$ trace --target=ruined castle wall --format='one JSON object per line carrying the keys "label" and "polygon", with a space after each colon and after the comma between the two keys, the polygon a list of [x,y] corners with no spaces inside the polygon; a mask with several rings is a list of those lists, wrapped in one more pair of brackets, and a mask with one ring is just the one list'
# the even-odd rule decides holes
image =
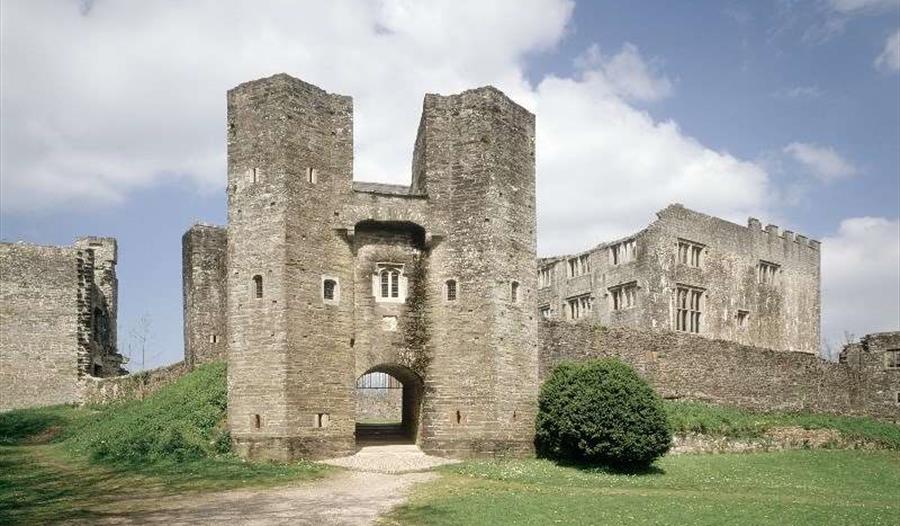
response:
{"label": "ruined castle wall", "polygon": [[190,371],[190,367],[184,360],[167,366],[126,375],[104,378],[98,378],[90,376],[83,377],[79,387],[80,391],[79,402],[83,404],[102,404],[127,400],[143,399],[164,387],[173,383]]}
{"label": "ruined castle wall", "polygon": [[[586,318],[609,327],[633,327],[652,330],[675,328],[675,294],[679,284],[703,290],[700,335],[761,347],[817,353],[819,348],[820,304],[820,252],[818,243],[773,226],[761,229],[758,221],[752,219],[746,227],[673,205],[660,212],[658,220],[639,233],[580,254],[542,260],[539,267],[550,270],[552,280],[539,291],[538,305],[554,319],[567,319],[566,304],[569,298],[584,296],[592,297],[592,310]],[[688,241],[702,248],[701,265],[696,267],[678,262],[678,240]],[[613,305],[613,288],[629,284],[636,285],[635,305],[617,311]],[[567,270],[568,260],[585,254],[590,263],[590,272],[572,277]],[[634,245],[635,257],[616,264],[612,257],[614,246],[632,241]],[[772,263],[778,268],[773,283],[759,283],[758,266],[761,261]]]}
{"label": "ruined castle wall", "polygon": [[225,228],[211,225],[197,224],[187,231],[182,238],[183,277],[184,339],[184,351],[185,361],[189,366],[225,359],[226,339],[226,272],[225,263],[227,247],[227,233]]}
{"label": "ruined castle wall", "polygon": [[849,415],[863,415],[892,420],[900,420],[900,407],[893,398],[900,389],[900,370],[888,370],[871,362],[872,371],[825,361],[809,353],[776,351],[669,331],[651,331],[628,328],[603,328],[587,323],[569,323],[550,321],[540,325],[541,359],[541,378],[545,378],[559,361],[608,356],[617,357],[630,364],[665,397],[687,399],[760,410],[808,411]]}
{"label": "ruined castle wall", "polygon": [[79,313],[77,304],[79,289],[77,250],[72,248],[0,243],[0,411],[28,407],[77,402]]}

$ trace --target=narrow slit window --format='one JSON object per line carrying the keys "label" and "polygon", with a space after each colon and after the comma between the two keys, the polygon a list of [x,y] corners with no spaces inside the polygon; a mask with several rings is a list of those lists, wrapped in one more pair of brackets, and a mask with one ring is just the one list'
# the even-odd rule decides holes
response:
{"label": "narrow slit window", "polygon": [[456,301],[457,297],[457,284],[456,280],[451,279],[446,281],[446,301]]}
{"label": "narrow slit window", "polygon": [[323,282],[323,299],[328,300],[335,300],[335,295],[337,284],[336,280],[330,279],[325,279]]}
{"label": "narrow slit window", "polygon": [[255,293],[255,298],[263,298],[263,279],[261,275],[255,275],[253,278]]}
{"label": "narrow slit window", "polygon": [[307,178],[308,182],[313,184],[317,183],[317,170],[314,168],[310,167],[306,169]]}
{"label": "narrow slit window", "polygon": [[260,429],[261,427],[261,417],[259,414],[255,414],[254,416],[253,414],[253,425],[254,429]]}
{"label": "narrow slit window", "polygon": [[519,283],[516,281],[512,281],[510,289],[510,298],[513,303],[518,302],[519,292]]}

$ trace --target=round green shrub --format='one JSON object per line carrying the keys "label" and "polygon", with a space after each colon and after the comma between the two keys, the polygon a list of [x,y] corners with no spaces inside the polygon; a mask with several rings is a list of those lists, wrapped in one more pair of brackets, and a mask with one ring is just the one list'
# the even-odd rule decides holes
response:
{"label": "round green shrub", "polygon": [[594,359],[581,362],[564,362],[557,367],[541,388],[536,426],[535,443],[538,455],[549,459],[624,467],[646,467],[669,450],[672,439],[672,433],[660,398],[653,390],[631,367],[616,359]]}

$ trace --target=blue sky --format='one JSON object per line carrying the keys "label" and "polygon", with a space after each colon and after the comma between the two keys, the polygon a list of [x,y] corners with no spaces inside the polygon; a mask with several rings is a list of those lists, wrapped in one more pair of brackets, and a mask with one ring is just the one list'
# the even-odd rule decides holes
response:
{"label": "blue sky", "polygon": [[408,183],[412,142],[424,92],[448,93],[492,83],[538,114],[539,249],[544,255],[578,250],[641,228],[666,204],[674,201],[742,223],[749,214],[823,241],[823,332],[832,347],[849,331],[857,335],[900,327],[900,5],[897,0],[859,0],[659,2],[535,0],[531,2],[259,2],[95,2],[8,1],[0,9],[0,238],[66,245],[79,235],[113,235],[120,241],[120,348],[128,351],[130,329],[142,315],[151,319],[150,366],[176,361],[182,356],[180,235],[196,220],[224,224],[224,91],[240,82],[282,71],[355,98],[356,179]]}

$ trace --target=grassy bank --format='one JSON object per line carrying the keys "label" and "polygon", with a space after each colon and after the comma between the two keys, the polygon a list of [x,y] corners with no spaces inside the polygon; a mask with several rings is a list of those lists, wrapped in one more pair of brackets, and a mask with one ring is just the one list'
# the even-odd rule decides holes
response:
{"label": "grassy bank", "polygon": [[835,430],[848,440],[863,442],[884,448],[900,450],[900,425],[883,422],[863,417],[847,417],[806,413],[768,412],[753,412],[730,407],[716,406],[700,403],[677,401],[666,401],[665,406],[668,417],[676,433],[695,433],[709,436],[742,439],[761,438],[770,430],[785,427],[796,427],[806,429],[828,429]]}
{"label": "grassy bank", "polygon": [[244,462],[229,452],[229,436],[225,428],[226,402],[225,366],[221,362],[201,367],[143,401],[130,401],[94,408],[56,407],[16,411],[0,414],[0,523],[42,523],[74,518],[88,518],[106,505],[136,496],[162,496],[191,491],[205,491],[247,486],[261,486],[320,477],[327,471],[320,465],[306,462],[279,464]]}
{"label": "grassy bank", "polygon": [[900,487],[900,454],[892,451],[862,451],[802,450],[739,455],[688,455],[662,458],[650,472],[638,474],[613,473],[601,470],[559,466],[548,461],[474,462],[443,468],[445,476],[416,490],[409,503],[388,515],[385,524],[447,525],[456,524],[576,525],[605,524],[795,524],[799,525],[852,524],[882,525],[896,524],[900,511],[895,489]]}

